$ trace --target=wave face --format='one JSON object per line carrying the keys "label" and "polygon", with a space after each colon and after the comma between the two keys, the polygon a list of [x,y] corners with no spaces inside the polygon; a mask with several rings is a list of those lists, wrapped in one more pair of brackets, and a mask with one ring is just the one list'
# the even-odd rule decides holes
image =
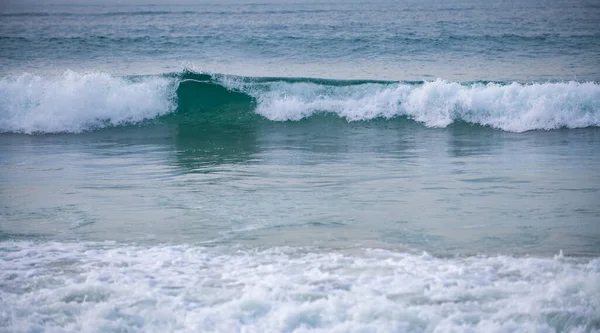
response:
{"label": "wave face", "polygon": [[594,82],[504,83],[484,82],[462,83],[440,80],[421,82],[345,81],[293,78],[258,78],[203,74],[190,72],[140,77],[115,77],[102,73],[82,73],[68,72],[59,77],[49,78],[31,75],[5,77],[0,80],[0,132],[34,133],[83,132],[110,126],[133,124],[170,114],[181,122],[210,120],[232,124],[242,121],[297,121],[318,115],[329,114],[351,121],[364,121],[405,117],[421,123],[428,127],[446,127],[456,122],[464,122],[514,132],[600,126],[600,85]]}

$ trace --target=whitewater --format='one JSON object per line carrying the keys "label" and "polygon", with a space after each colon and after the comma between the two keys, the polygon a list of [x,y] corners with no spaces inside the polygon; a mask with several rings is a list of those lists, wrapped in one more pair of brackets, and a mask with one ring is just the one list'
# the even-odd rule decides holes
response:
{"label": "whitewater", "polygon": [[[462,122],[514,132],[563,128],[580,128],[600,125],[600,86],[595,82],[503,83],[465,83],[451,82],[440,79],[424,82],[360,82],[310,79],[258,78],[204,74],[210,84],[219,85],[232,92],[239,92],[249,95],[257,104],[251,111],[271,121],[296,121],[316,115],[329,113],[350,121],[367,121],[379,118],[388,119],[405,116],[429,127],[446,127],[455,122]],[[203,76],[201,73],[186,72],[159,76],[117,77],[104,73],[80,73],[69,71],[57,77],[45,77],[29,74],[5,77],[0,80],[0,130],[4,132],[25,133],[56,133],[67,132],[78,133],[110,126],[130,125],[176,112],[187,101],[178,101],[176,92],[179,86],[199,81],[186,77]],[[194,93],[199,102],[213,98],[210,91],[203,91],[204,86],[198,86]],[[231,101],[217,101],[221,107]]]}
{"label": "whitewater", "polygon": [[12,284],[19,283],[18,289],[0,293],[6,332],[54,331],[71,332],[125,331],[132,332],[266,332],[419,332],[423,331],[450,332],[456,331],[541,332],[561,331],[584,332],[597,325],[597,310],[599,287],[600,265],[597,259],[587,262],[558,255],[552,258],[477,257],[442,259],[427,254],[403,253],[369,249],[350,252],[327,252],[285,248],[262,250],[239,249],[223,253],[212,248],[184,246],[120,246],[108,243],[86,243],[80,244],[15,242],[2,244],[1,277]]}

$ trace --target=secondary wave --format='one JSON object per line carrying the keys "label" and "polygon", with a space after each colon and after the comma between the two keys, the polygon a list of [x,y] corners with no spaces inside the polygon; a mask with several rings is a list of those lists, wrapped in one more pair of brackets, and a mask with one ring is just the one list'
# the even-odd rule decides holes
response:
{"label": "secondary wave", "polygon": [[593,82],[502,83],[488,82],[462,83],[439,80],[424,82],[345,81],[305,78],[257,78],[188,72],[140,77],[116,77],[103,73],[85,73],[67,72],[61,76],[52,78],[33,75],[11,76],[0,79],[0,132],[37,133],[71,132],[76,133],[114,126],[133,124],[170,114],[169,119],[181,122],[216,122],[233,124],[256,121],[296,121],[322,114],[332,114],[350,121],[364,121],[405,117],[432,127],[445,127],[455,122],[462,122],[515,132],[600,126],[600,84]]}

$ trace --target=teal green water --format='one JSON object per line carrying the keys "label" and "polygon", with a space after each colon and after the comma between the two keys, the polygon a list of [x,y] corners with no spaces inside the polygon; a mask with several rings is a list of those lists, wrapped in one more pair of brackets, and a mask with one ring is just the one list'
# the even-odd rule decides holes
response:
{"label": "teal green water", "polygon": [[516,1],[315,3],[300,1],[148,5],[130,2],[117,5],[59,5],[12,2],[0,5],[0,332],[596,332],[600,330],[600,61],[600,7],[592,1]]}
{"label": "teal green water", "polygon": [[530,254],[553,255],[562,250],[572,255],[598,255],[599,241],[597,194],[598,130],[592,129],[516,134],[458,124],[442,129],[429,129],[405,119],[350,124],[334,117],[322,117],[291,123],[242,123],[229,126],[196,119],[197,123],[172,123],[168,117],[163,124],[151,124],[140,127],[106,129],[96,133],[43,136],[3,135],[3,146],[3,237],[37,237],[66,240],[107,240],[225,245],[245,244],[259,247],[292,245],[296,246],[412,248],[439,254]]}

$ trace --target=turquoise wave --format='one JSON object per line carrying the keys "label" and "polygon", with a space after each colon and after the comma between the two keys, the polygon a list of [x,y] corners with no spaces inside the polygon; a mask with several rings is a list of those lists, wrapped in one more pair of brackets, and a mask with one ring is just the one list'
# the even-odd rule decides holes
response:
{"label": "turquoise wave", "polygon": [[430,127],[446,127],[454,123],[466,123],[514,132],[600,126],[600,85],[595,82],[550,82],[530,83],[481,81],[460,83],[442,80],[422,81],[338,80],[315,78],[248,77],[186,71],[161,75],[118,77],[103,73],[79,73],[70,71],[58,76],[46,77],[28,74],[0,78],[0,132],[33,133],[85,132],[107,127],[141,125],[148,122],[187,123],[204,123],[208,126],[219,125],[244,126],[259,122],[277,122],[296,121],[323,116],[336,117],[349,122],[400,119],[409,119]]}

